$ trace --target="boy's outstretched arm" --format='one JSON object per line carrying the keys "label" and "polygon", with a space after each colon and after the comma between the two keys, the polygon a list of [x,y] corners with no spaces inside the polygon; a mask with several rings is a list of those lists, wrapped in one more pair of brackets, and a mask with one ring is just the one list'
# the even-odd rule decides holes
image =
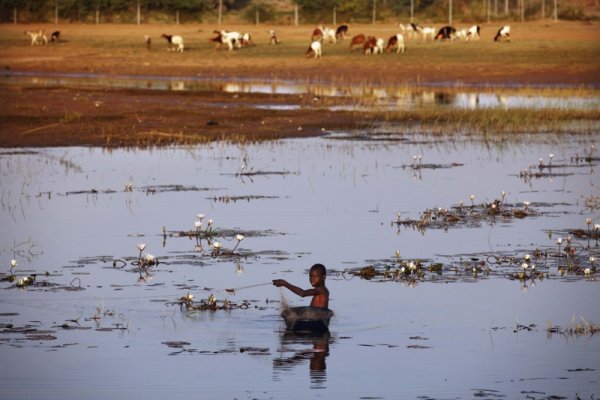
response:
{"label": "boy's outstretched arm", "polygon": [[283,286],[285,287],[297,295],[302,297],[313,296],[317,294],[317,291],[314,289],[309,289],[305,290],[296,286],[291,284],[285,280],[281,279],[276,279],[272,281],[274,286],[280,287]]}

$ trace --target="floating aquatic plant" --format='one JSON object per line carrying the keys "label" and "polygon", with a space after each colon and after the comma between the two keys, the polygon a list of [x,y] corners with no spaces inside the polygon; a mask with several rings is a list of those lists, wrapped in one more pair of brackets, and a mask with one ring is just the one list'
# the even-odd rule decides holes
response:
{"label": "floating aquatic plant", "polygon": [[412,219],[408,218],[403,220],[399,212],[396,215],[396,220],[391,222],[399,227],[404,226],[411,227],[423,233],[427,228],[434,229],[447,229],[454,226],[477,226],[483,221],[487,221],[493,223],[498,219],[506,220],[519,219],[540,215],[537,211],[531,207],[531,202],[527,201],[523,202],[523,208],[518,205],[505,203],[504,199],[504,195],[490,203],[475,204],[475,195],[469,195],[472,205],[467,207],[461,202],[457,205],[453,206],[449,209],[440,207],[426,208],[420,215],[418,219]]}
{"label": "floating aquatic plant", "polygon": [[194,296],[189,293],[183,296],[175,302],[169,304],[176,304],[180,306],[180,308],[190,311],[210,311],[223,310],[244,309],[248,309],[250,305],[250,302],[246,300],[239,304],[231,301],[228,298],[221,301],[217,299],[215,295],[211,293],[208,298],[198,301],[194,301]]}

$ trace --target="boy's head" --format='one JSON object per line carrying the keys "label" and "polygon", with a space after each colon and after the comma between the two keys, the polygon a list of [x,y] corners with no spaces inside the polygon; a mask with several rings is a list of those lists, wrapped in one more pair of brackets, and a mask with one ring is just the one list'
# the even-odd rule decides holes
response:
{"label": "boy's head", "polygon": [[315,287],[324,285],[324,283],[326,276],[326,269],[324,265],[320,264],[315,264],[310,268],[309,275],[309,279],[310,281],[312,286]]}

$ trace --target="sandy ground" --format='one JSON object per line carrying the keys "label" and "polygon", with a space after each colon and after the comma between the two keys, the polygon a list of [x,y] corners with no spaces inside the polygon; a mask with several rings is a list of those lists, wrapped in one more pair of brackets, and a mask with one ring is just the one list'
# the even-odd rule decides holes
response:
{"label": "sandy ground", "polygon": [[[488,86],[597,87],[600,83],[600,23],[547,23],[537,22],[525,24],[511,24],[513,39],[510,43],[494,43],[492,39],[500,23],[482,26],[482,40],[471,43],[441,43],[407,39],[407,53],[369,56],[347,51],[348,42],[324,45],[324,57],[318,60],[303,57],[312,27],[264,26],[239,26],[225,28],[252,32],[257,46],[232,52],[215,49],[210,40],[214,26],[180,26],[80,25],[40,26],[0,25],[0,66],[5,74],[28,72],[44,74],[54,73],[217,78],[234,82],[241,80],[290,80],[355,85],[430,85],[455,87]],[[179,92],[79,87],[51,87],[5,84],[0,86],[0,147],[93,145],[102,146],[135,146],[198,142],[214,140],[260,140],[287,137],[320,135],[324,130],[355,128],[375,123],[367,113],[333,112],[324,107],[317,111],[304,108],[259,110],[251,106],[258,103],[302,105],[314,100],[298,95],[235,94],[219,91]],[[61,31],[62,41],[44,46],[31,46],[22,31],[38,28]],[[168,52],[160,33],[179,33],[187,39],[184,54]],[[388,38],[398,28],[388,25],[351,26],[351,34],[364,33]],[[267,30],[275,28],[283,43],[269,47]],[[152,48],[147,51],[142,38],[147,34],[153,38]]]}

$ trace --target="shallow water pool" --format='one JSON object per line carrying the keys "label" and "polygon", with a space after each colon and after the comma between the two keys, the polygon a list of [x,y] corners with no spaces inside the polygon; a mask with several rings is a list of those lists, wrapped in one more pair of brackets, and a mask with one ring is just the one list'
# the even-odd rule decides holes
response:
{"label": "shallow water pool", "polygon": [[[584,271],[600,250],[591,230],[599,222],[596,136],[537,135],[489,142],[466,138],[388,136],[375,140],[340,133],[320,138],[245,145],[224,144],[145,150],[106,150],[94,148],[17,149],[0,151],[0,270],[7,279],[13,258],[17,278],[36,274],[36,282],[21,289],[5,279],[0,284],[0,351],[3,367],[0,389],[3,398],[156,398],[192,396],[215,399],[383,398],[459,399],[464,398],[591,398],[600,394],[600,342],[597,335],[569,333],[568,328],[597,326],[600,321],[597,273]],[[304,305],[310,302],[269,284],[277,277],[308,288],[307,268],[319,261],[327,266],[333,316],[329,335],[301,336],[286,334],[279,313],[284,305]],[[400,221],[420,221],[426,210],[461,210],[461,220],[444,226],[438,217],[422,227]],[[227,298],[233,309],[193,310],[177,303],[190,293],[197,304],[214,295],[220,307]],[[137,262],[140,244],[160,262],[142,271]],[[422,275],[388,275],[411,262],[423,265]],[[527,254],[539,273],[520,278]],[[491,215],[485,209],[495,201],[512,216]],[[367,280],[355,274],[369,265],[382,274]],[[575,254],[563,255],[569,235]],[[202,234],[212,219],[210,242]],[[439,274],[426,268],[441,264]],[[560,250],[556,239],[565,238]]]}

